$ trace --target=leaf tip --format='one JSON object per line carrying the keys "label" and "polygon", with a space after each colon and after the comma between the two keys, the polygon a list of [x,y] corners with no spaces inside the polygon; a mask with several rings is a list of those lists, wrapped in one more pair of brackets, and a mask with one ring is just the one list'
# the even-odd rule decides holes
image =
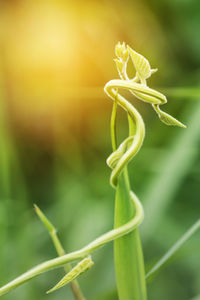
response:
{"label": "leaf tip", "polygon": [[34,203],[33,206],[34,210],[38,215],[39,210],[40,210],[38,206]]}

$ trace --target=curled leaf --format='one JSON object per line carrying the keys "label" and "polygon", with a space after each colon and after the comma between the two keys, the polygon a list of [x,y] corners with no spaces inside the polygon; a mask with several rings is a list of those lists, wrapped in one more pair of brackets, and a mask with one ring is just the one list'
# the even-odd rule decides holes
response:
{"label": "curled leaf", "polygon": [[159,105],[153,105],[154,110],[156,111],[160,119],[164,124],[173,126],[177,126],[181,127],[186,128],[186,125],[185,125],[179,121],[175,118],[165,112],[160,109]]}
{"label": "curled leaf", "polygon": [[88,258],[85,258],[81,261],[68,273],[51,289],[46,292],[48,294],[55,291],[56,290],[62,287],[63,287],[72,281],[84,272],[93,266],[94,262],[92,261],[90,257],[86,257]]}

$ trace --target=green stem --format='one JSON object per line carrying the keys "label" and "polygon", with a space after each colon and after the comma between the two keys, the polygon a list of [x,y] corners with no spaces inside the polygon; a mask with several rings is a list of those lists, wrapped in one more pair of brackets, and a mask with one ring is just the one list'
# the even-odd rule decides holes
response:
{"label": "green stem", "polygon": [[117,102],[116,99],[113,103],[113,105],[111,117],[111,126],[110,124],[111,132],[111,138],[112,148],[114,152],[117,148],[117,144],[116,131],[116,120],[117,106]]}
{"label": "green stem", "polygon": [[[57,234],[56,228],[54,226],[44,214],[37,205],[34,205],[35,210],[38,216],[47,229],[57,252],[59,256],[62,256],[66,254],[58,237]],[[77,280],[75,280],[70,283],[70,285],[71,289],[76,300],[86,300],[82,292]],[[68,273],[72,268],[72,267],[69,263],[63,266],[66,273]]]}
{"label": "green stem", "polygon": [[[134,231],[114,241],[114,254],[116,278],[117,282],[118,294],[120,300],[128,299],[133,300],[144,300],[147,298],[143,254],[138,229],[135,229]],[[117,228],[123,225],[135,215],[135,207],[132,207],[130,195],[130,187],[127,168],[126,166],[123,171],[119,176],[116,190],[115,207],[115,214],[114,227]],[[116,137],[116,109],[117,107],[116,100],[113,105],[113,109],[111,119],[111,136],[113,151],[115,151],[117,146]],[[129,132],[129,137],[134,136],[136,132],[137,117],[135,123],[132,116],[128,112]],[[118,100],[118,94],[116,98]]]}
{"label": "green stem", "polygon": [[[117,283],[119,299],[122,300],[146,300],[146,289],[145,276],[143,256],[141,244],[138,229],[136,229],[127,235],[120,238],[114,241],[114,247],[115,267]],[[130,188],[128,178],[128,173],[126,168],[120,176],[119,179],[116,192],[115,209],[115,226],[116,228],[120,226],[126,222],[134,216],[134,211],[130,201]]]}

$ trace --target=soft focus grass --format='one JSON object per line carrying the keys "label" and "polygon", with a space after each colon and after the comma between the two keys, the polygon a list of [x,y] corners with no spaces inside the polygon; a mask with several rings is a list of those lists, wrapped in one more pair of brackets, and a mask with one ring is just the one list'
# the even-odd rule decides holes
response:
{"label": "soft focus grass", "polygon": [[[33,203],[37,203],[57,227],[66,252],[77,249],[113,226],[114,192],[109,185],[110,171],[104,162],[111,151],[109,132],[109,120],[112,103],[103,95],[103,83],[117,75],[110,61],[116,40],[124,40],[148,57],[152,57],[155,67],[159,65],[159,72],[152,82],[164,87],[176,87],[176,93],[168,89],[168,102],[166,110],[187,124],[188,128],[184,130],[166,127],[159,122],[150,107],[137,101],[133,100],[144,118],[146,125],[146,136],[144,147],[129,167],[132,186],[144,204],[146,217],[141,229],[146,264],[149,269],[168,249],[199,217],[200,205],[199,201],[200,163],[199,147],[200,141],[199,117],[200,113],[200,94],[184,92],[183,87],[199,87],[200,54],[199,35],[199,4],[195,2],[166,1],[136,1],[135,6],[127,0],[123,6],[119,1],[115,7],[103,2],[100,6],[97,2],[87,2],[84,9],[84,16],[77,21],[76,16],[76,7],[68,6],[68,13],[80,32],[76,33],[87,38],[87,44],[77,48],[75,55],[80,59],[69,65],[67,71],[58,71],[53,79],[43,74],[38,83],[31,72],[32,68],[26,60],[21,72],[14,59],[18,52],[14,53],[6,38],[13,43],[11,30],[7,33],[8,27],[2,26],[1,33],[2,49],[7,50],[7,55],[1,50],[0,131],[0,280],[1,285],[38,263],[57,255],[45,230],[35,215],[33,209]],[[199,233],[196,233],[153,281],[148,284],[149,299],[176,299],[189,300],[200,294]],[[114,274],[112,245],[108,245],[94,255],[95,266],[80,278],[80,283],[89,300],[113,300],[117,299]],[[9,300],[18,299],[25,300],[46,299],[45,291],[55,284],[64,272],[58,269],[42,276],[17,289],[3,298]],[[55,294],[49,295],[48,299],[73,299],[70,289],[66,287]],[[123,112],[119,116],[121,124],[120,131],[121,136],[125,136],[127,128]],[[1,12],[1,22],[10,22],[6,16],[4,8]],[[49,67],[53,71],[57,62],[48,59]],[[94,55],[94,45],[98,46],[102,55]],[[62,76],[67,78],[62,84],[58,83]],[[181,93],[177,95],[177,86],[182,86]],[[110,26],[103,29],[102,21]],[[16,33],[25,43],[26,38]],[[42,58],[37,68],[41,71]],[[30,77],[24,83],[27,73]],[[67,81],[70,85],[63,89]],[[68,69],[72,74],[69,80]],[[50,55],[55,54],[51,48]],[[14,9],[11,1],[10,8]],[[44,102],[40,102],[43,96]]]}

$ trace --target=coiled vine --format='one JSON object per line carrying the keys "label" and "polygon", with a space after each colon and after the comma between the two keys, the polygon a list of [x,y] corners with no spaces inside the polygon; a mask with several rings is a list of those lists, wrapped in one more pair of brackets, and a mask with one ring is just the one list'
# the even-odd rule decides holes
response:
{"label": "coiled vine", "polygon": [[[52,292],[76,279],[82,273],[89,269],[93,264],[91,257],[92,252],[109,242],[114,240],[115,263],[119,300],[146,300],[146,288],[143,258],[139,235],[137,228],[143,220],[143,207],[136,195],[131,191],[128,178],[127,165],[140,149],[144,140],[145,132],[145,128],[143,120],[141,116],[134,106],[119,93],[119,90],[127,90],[138,99],[151,104],[158,115],[161,121],[168,125],[176,125],[182,127],[186,127],[182,123],[160,109],[160,105],[167,102],[166,97],[159,92],[148,87],[146,80],[157,70],[151,68],[147,59],[133,50],[128,45],[117,43],[115,51],[117,57],[115,60],[120,79],[115,79],[110,81],[106,84],[104,89],[106,93],[113,101],[113,107],[111,121],[111,136],[113,152],[107,160],[107,164],[112,168],[110,183],[116,190],[115,228],[99,237],[86,246],[81,249],[65,255],[57,236],[54,227],[40,210],[36,206],[36,211],[42,221],[50,233],[55,246],[60,257],[45,262],[31,269],[9,283],[0,288],[0,296],[33,278],[41,274],[57,267],[64,266],[68,263],[78,261],[77,265],[70,270],[66,270],[67,274],[51,289],[47,292]],[[127,114],[129,126],[129,136],[117,147],[116,128],[116,113],[119,106],[123,108]],[[136,70],[135,78],[130,79],[127,73],[127,63],[130,58]],[[85,299],[81,295],[78,299]]]}

